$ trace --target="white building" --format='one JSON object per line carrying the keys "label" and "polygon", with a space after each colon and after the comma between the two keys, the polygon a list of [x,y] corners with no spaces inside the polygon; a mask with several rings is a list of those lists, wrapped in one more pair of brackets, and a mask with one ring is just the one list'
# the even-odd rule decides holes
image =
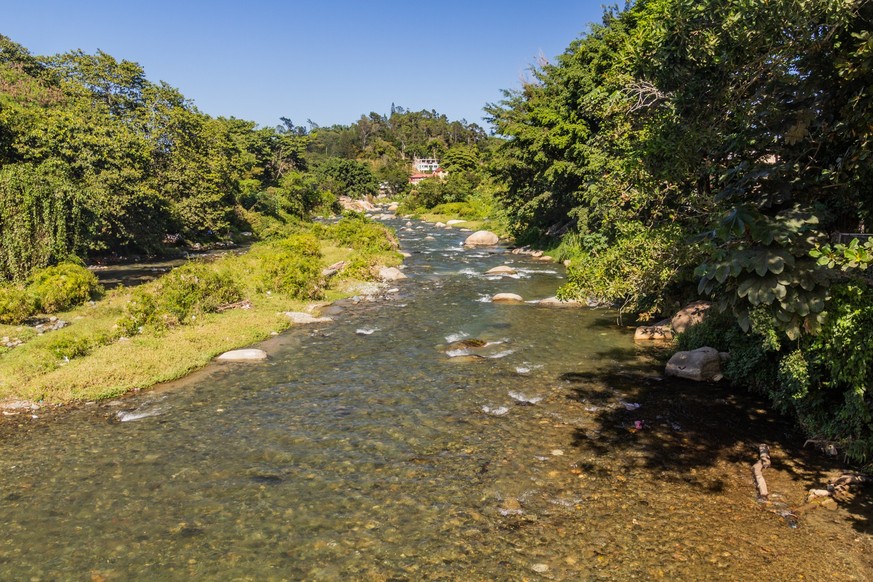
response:
{"label": "white building", "polygon": [[434,172],[439,168],[440,164],[439,160],[432,158],[414,158],[413,165],[417,172]]}

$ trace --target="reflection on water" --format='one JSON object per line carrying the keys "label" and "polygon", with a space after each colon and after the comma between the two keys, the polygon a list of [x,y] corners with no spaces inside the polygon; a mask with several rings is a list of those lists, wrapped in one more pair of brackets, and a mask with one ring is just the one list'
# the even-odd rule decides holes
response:
{"label": "reflection on water", "polygon": [[[678,384],[662,380],[652,356],[636,349],[628,332],[615,327],[615,314],[601,310],[551,309],[530,304],[500,305],[481,300],[503,291],[531,300],[552,296],[563,275],[556,267],[495,249],[463,251],[461,231],[427,229],[434,240],[403,240],[409,278],[378,302],[345,303],[335,322],[296,328],[268,343],[268,364],[217,364],[175,385],[115,402],[89,405],[31,430],[6,437],[2,445],[0,579],[187,580],[294,580],[747,579],[864,579],[870,572],[867,526],[849,523],[845,513],[812,512],[793,530],[777,514],[757,505],[749,475],[750,447],[761,441],[786,443],[785,428],[750,399],[733,396],[721,387]],[[816,470],[800,459],[782,476],[774,470],[770,488],[797,505]],[[512,265],[521,276],[492,278],[481,274],[500,264]]]}

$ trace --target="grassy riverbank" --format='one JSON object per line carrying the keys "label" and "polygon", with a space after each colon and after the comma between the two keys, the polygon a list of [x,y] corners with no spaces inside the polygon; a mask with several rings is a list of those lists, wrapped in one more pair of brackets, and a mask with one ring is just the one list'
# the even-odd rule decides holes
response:
{"label": "grassy riverbank", "polygon": [[[393,234],[382,226],[356,218],[348,218],[335,225],[313,225],[297,227],[290,236],[254,245],[245,255],[229,255],[209,263],[192,263],[141,287],[114,289],[99,300],[56,315],[70,325],[60,330],[38,334],[32,327],[0,325],[0,336],[23,341],[14,348],[0,348],[0,401],[18,399],[56,403],[104,399],[181,377],[201,367],[222,352],[261,341],[293,325],[284,312],[309,310],[353,293],[357,282],[371,278],[377,265],[397,265],[401,260]],[[343,260],[346,266],[329,280],[322,275],[323,268]]]}

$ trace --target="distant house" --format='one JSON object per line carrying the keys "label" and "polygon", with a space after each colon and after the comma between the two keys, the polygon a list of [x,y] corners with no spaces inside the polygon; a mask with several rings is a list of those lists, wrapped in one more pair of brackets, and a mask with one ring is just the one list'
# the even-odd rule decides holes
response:
{"label": "distant house", "polygon": [[415,169],[418,173],[424,173],[433,172],[439,169],[440,164],[439,160],[432,158],[414,158],[413,165]]}
{"label": "distant house", "polygon": [[425,179],[435,177],[430,173],[413,173],[409,178],[409,183],[414,185]]}
{"label": "distant house", "polygon": [[425,179],[434,178],[442,180],[448,175],[447,171],[441,168],[437,167],[433,172],[427,173],[415,173],[411,175],[409,179],[409,183],[414,185]]}

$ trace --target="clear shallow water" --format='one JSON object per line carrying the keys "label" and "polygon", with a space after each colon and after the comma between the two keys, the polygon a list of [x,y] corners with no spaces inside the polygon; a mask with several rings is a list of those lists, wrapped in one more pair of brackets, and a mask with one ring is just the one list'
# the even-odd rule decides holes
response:
{"label": "clear shallow water", "polygon": [[[268,364],[217,364],[176,384],[114,402],[89,405],[4,437],[0,476],[0,580],[292,580],[751,579],[862,580],[871,573],[865,509],[808,511],[793,530],[781,516],[756,503],[748,470],[758,441],[773,444],[775,466],[767,480],[788,508],[801,506],[804,492],[824,476],[819,458],[791,447],[796,440],[753,399],[731,395],[723,388],[663,381],[651,355],[634,347],[630,332],[616,327],[614,312],[490,304],[490,294],[513,291],[529,301],[553,295],[563,274],[560,268],[498,250],[462,250],[463,232],[428,228],[401,232],[409,278],[378,302],[345,302],[333,323],[299,327],[267,343]],[[504,262],[520,269],[518,278],[493,278],[481,274]],[[469,338],[484,340],[481,348],[451,344]]]}

